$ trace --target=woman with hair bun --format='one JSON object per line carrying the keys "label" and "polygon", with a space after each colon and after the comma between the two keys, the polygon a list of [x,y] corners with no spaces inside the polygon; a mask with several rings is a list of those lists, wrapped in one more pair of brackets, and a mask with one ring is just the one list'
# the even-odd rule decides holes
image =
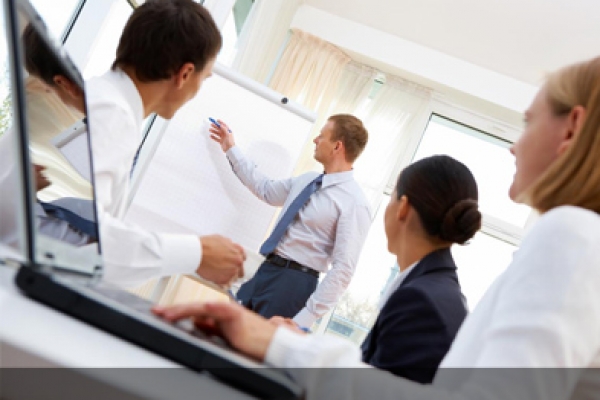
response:
{"label": "woman with hair bun", "polygon": [[474,236],[481,226],[481,215],[478,209],[478,191],[473,175],[465,165],[448,156],[433,156],[416,162],[404,169],[399,176],[395,190],[386,209],[384,220],[389,252],[397,256],[400,274],[382,297],[383,306],[374,326],[362,346],[362,359],[366,363],[420,383],[431,383],[441,361],[449,349],[454,338],[467,313],[450,248],[454,243],[463,244]]}

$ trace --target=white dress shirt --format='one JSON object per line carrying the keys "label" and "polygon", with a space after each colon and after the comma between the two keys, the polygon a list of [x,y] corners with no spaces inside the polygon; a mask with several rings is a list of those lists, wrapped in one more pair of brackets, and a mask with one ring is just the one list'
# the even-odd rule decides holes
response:
{"label": "white dress shirt", "polygon": [[98,203],[101,242],[104,262],[104,278],[112,283],[124,286],[132,286],[140,284],[151,278],[181,273],[193,273],[201,261],[201,245],[198,237],[193,235],[159,234],[150,232],[123,221],[129,192],[129,181],[133,160],[141,141],[144,114],[142,100],[132,80],[121,70],[112,71],[91,80],[86,84],[89,125],[92,143],[96,195]]}
{"label": "white dress shirt", "polygon": [[[300,211],[289,227],[274,251],[281,256],[299,263],[326,275],[308,300],[306,306],[294,317],[294,321],[301,326],[310,327],[314,321],[331,309],[336,303],[350,282],[355,270],[359,256],[371,223],[372,217],[368,202],[359,186],[353,177],[352,171],[324,175],[321,188],[311,195],[310,200]],[[307,185],[320,174],[313,171],[297,177],[281,180],[271,180],[257,170],[254,164],[242,154],[238,147],[233,146],[226,153],[234,171],[243,184],[247,187],[261,200],[271,205],[283,207],[280,218],[291,203]],[[332,268],[328,271],[330,262]]]}
{"label": "white dress shirt", "polygon": [[[279,328],[268,350],[266,361],[274,366],[283,367],[308,391],[307,399],[352,399],[375,398],[382,400],[392,399],[533,400],[586,400],[597,399],[600,392],[600,374],[590,368],[600,368],[600,216],[594,212],[571,206],[563,206],[545,213],[525,238],[507,270],[496,280],[461,327],[431,386],[425,387],[373,369],[360,371],[341,368],[324,375],[314,367],[368,367],[360,361],[360,350],[350,343],[335,337],[318,335],[300,336],[284,328]],[[482,367],[503,367],[492,370]]]}

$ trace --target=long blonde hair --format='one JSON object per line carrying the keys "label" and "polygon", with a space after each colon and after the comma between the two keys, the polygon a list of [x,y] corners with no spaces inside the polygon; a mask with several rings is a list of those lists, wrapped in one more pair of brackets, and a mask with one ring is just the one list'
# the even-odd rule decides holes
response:
{"label": "long blonde hair", "polygon": [[581,129],[571,145],[549,168],[535,183],[527,195],[530,205],[541,212],[563,205],[570,205],[582,207],[600,213],[600,56],[591,60],[566,67],[550,75],[546,83],[547,99],[555,115],[566,115],[576,106],[583,106],[587,112]]}

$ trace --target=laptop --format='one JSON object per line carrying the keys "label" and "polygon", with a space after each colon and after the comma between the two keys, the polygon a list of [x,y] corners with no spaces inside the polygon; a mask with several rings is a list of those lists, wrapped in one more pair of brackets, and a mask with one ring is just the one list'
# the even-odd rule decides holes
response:
{"label": "laptop", "polygon": [[[303,395],[302,390],[281,371],[261,364],[236,352],[218,337],[211,337],[194,328],[190,321],[171,324],[153,315],[150,311],[153,303],[102,282],[101,244],[96,223],[94,232],[86,233],[77,229],[65,230],[63,222],[55,229],[48,229],[49,222],[38,212],[40,207],[69,199],[89,206],[86,218],[97,222],[89,131],[94,128],[87,123],[84,95],[78,101],[55,95],[26,71],[25,56],[34,50],[31,40],[32,35],[38,38],[37,46],[42,46],[60,66],[66,77],[85,93],[82,77],[61,47],[50,38],[43,22],[26,0],[4,0],[4,25],[8,44],[11,82],[12,124],[0,136],[0,154],[11,154],[0,163],[10,162],[0,173],[0,188],[3,198],[0,202],[0,223],[4,232],[12,235],[0,234],[0,249],[10,248],[20,255],[20,265],[15,280],[22,293],[37,301],[174,361],[192,370],[203,371],[240,390],[262,399],[297,399]],[[79,168],[75,169],[52,144],[52,138],[76,124],[87,124],[83,138],[88,151],[79,155]],[[41,114],[39,110],[40,98],[55,105],[46,109],[62,110],[59,115]],[[86,161],[89,174],[81,173],[82,158]],[[13,171],[12,178],[6,178],[5,171]],[[0,260],[9,253],[0,251]]]}

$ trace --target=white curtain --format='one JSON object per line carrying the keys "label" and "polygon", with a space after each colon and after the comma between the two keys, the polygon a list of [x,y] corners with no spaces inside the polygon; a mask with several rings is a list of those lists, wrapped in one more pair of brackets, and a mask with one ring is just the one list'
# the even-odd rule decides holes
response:
{"label": "white curtain", "polygon": [[354,112],[360,105],[367,98],[373,87],[374,81],[378,73],[374,68],[352,61],[345,66],[342,72],[339,83],[337,92],[332,100],[329,112],[330,114],[347,113]]}
{"label": "white curtain", "polygon": [[416,121],[426,117],[428,112],[432,93],[428,88],[397,77],[388,76],[382,88],[368,104],[357,112],[357,116],[362,119],[369,132],[369,140],[366,148],[355,164],[355,177],[362,187],[374,211],[379,204],[391,174],[396,172],[398,164],[405,154],[409,140],[411,127],[420,126]]}
{"label": "white curtain", "polygon": [[329,107],[336,91],[343,68],[350,62],[350,57],[333,45],[317,37],[299,30],[293,29],[291,37],[269,85],[273,89],[293,99],[307,107],[318,112]]}
{"label": "white curtain", "polygon": [[241,72],[247,76],[261,83],[266,83],[288,34],[290,25],[293,17],[302,0],[257,0],[252,7],[238,40],[238,52],[233,63],[233,68]]}

